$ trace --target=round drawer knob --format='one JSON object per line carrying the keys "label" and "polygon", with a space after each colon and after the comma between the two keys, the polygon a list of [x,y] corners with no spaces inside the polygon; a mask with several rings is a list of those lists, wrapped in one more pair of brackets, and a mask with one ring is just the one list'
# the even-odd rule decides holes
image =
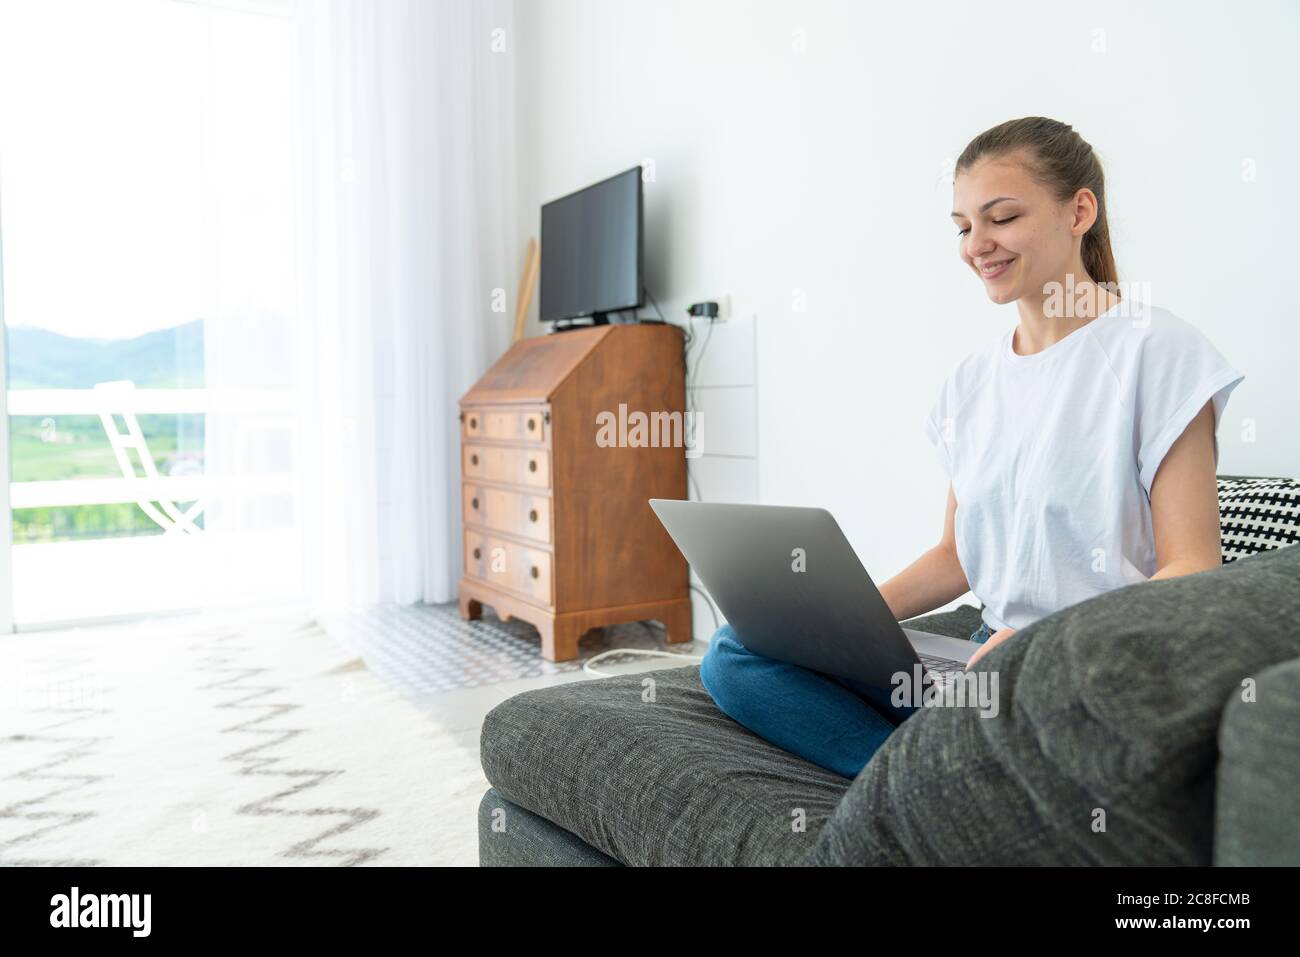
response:
{"label": "round drawer knob", "polygon": [[536,428],[536,420],[530,417],[527,421],[527,427],[529,431],[534,431]]}
{"label": "round drawer knob", "polygon": [[479,501],[477,497],[471,499],[472,508],[476,510],[479,508]]}
{"label": "round drawer knob", "polygon": [[531,509],[529,515],[530,521],[534,522],[534,523],[538,521],[538,513],[536,509]]}
{"label": "round drawer knob", "polygon": [[537,464],[536,460],[532,460],[530,459],[528,463],[528,468],[529,472],[534,473],[537,471]]}
{"label": "round drawer knob", "polygon": [[471,454],[471,464],[475,466],[479,465],[479,456],[476,454]]}
{"label": "round drawer knob", "polygon": [[481,549],[477,547],[473,549],[473,556],[475,560],[479,560],[481,557]]}
{"label": "round drawer knob", "polygon": [[535,579],[539,578],[540,572],[538,566],[532,566],[530,572],[532,578]]}

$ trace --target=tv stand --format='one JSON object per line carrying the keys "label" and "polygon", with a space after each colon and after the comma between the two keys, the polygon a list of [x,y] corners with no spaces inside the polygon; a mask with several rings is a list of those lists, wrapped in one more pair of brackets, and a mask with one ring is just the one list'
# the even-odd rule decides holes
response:
{"label": "tv stand", "polygon": [[596,313],[589,317],[578,317],[582,318],[589,318],[590,322],[579,322],[572,319],[554,321],[551,332],[561,332],[582,329],[587,329],[595,327],[609,325],[608,313]]}

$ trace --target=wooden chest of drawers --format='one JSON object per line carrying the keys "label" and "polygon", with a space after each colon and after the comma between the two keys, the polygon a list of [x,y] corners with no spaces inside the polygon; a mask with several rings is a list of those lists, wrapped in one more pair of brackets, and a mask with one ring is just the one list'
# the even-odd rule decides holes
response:
{"label": "wooden chest of drawers", "polygon": [[685,415],[682,330],[666,324],[602,326],[553,334],[517,342],[460,401],[464,566],[459,605],[463,618],[478,618],[485,603],[506,619],[517,617],[539,628],[543,655],[554,662],[576,658],[581,635],[598,626],[638,620],[661,620],[672,643],[691,640],[687,565],[647,504],[650,498],[686,498],[685,450],[681,444],[609,442],[610,432],[599,429],[603,413],[615,417],[633,412]]}

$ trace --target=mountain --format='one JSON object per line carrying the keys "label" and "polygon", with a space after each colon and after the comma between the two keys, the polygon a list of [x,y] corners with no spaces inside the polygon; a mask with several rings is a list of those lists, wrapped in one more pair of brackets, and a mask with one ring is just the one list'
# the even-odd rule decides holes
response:
{"label": "mountain", "polygon": [[204,353],[203,320],[194,321],[127,339],[96,339],[69,337],[41,328],[26,326],[10,327],[7,331],[8,385],[12,389],[55,388],[84,389],[103,381],[129,379],[140,387],[165,388],[201,388],[204,384]]}

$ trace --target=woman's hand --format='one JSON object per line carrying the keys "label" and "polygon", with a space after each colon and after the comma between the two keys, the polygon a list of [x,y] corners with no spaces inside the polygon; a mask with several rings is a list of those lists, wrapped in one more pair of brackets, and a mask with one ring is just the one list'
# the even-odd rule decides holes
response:
{"label": "woman's hand", "polygon": [[981,644],[976,652],[967,662],[966,671],[971,668],[986,654],[994,647],[1012,636],[1016,633],[1014,629],[1004,628],[992,634],[985,642]]}

